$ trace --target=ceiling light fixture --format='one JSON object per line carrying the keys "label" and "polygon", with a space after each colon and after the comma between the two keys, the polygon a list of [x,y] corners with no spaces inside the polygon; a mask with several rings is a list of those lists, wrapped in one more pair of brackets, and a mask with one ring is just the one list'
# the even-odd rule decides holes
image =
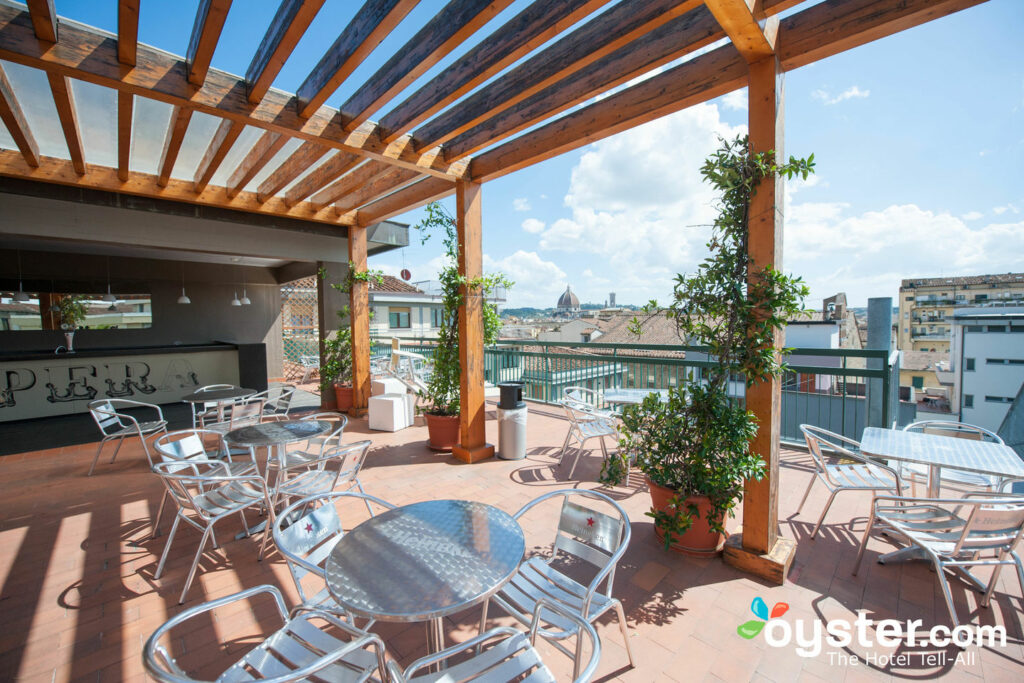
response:
{"label": "ceiling light fixture", "polygon": [[243,295],[240,301],[240,305],[250,305],[251,301],[247,295],[247,279],[243,267]]}
{"label": "ceiling light fixture", "polygon": [[107,292],[102,298],[103,301],[113,304],[117,301],[117,297],[111,293],[110,274],[110,266],[109,255],[106,258],[107,282]]}
{"label": "ceiling light fixture", "polygon": [[24,303],[29,301],[29,295],[23,291],[21,263],[20,258],[20,249],[17,252],[18,273],[19,279],[19,290],[13,296],[13,300],[17,302]]}
{"label": "ceiling light fixture", "polygon": [[191,300],[187,295],[185,291],[184,280],[184,263],[182,262],[181,266],[181,270],[182,286],[181,295],[177,299],[177,304],[191,304]]}

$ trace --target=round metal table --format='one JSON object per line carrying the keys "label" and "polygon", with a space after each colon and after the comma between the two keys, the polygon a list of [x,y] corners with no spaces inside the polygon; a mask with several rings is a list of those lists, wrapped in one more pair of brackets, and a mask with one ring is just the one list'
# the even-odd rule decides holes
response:
{"label": "round metal table", "polygon": [[435,500],[415,503],[386,511],[365,521],[344,535],[336,544],[325,563],[326,579],[329,590],[340,606],[355,615],[378,620],[404,622],[427,621],[431,651],[443,650],[442,618],[480,603],[485,603],[481,624],[486,620],[486,600],[513,577],[526,553],[523,530],[513,517],[500,509],[478,502],[458,500]]}

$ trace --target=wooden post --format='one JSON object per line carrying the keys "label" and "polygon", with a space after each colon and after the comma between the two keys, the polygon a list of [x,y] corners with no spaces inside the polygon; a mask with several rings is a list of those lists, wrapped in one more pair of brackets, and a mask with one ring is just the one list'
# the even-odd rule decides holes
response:
{"label": "wooden post", "polygon": [[[795,555],[795,542],[778,538],[778,494],[781,387],[778,378],[768,382],[759,382],[746,391],[746,405],[759,419],[759,429],[751,444],[752,451],[762,455],[766,462],[765,477],[760,481],[746,481],[744,494],[742,534],[729,537],[723,556],[728,564],[781,584]],[[779,59],[772,55],[750,63],[749,96],[749,138],[754,153],[775,150],[778,159],[783,159],[783,91]],[[750,207],[748,250],[751,273],[771,264],[777,269],[782,269],[783,184],[781,178],[767,177],[761,181]],[[782,337],[778,332],[774,340],[775,353],[781,353]]]}
{"label": "wooden post", "polygon": [[[470,464],[494,456],[495,448],[486,442],[485,421],[484,383],[483,301],[479,287],[462,288],[463,304],[459,309],[459,334],[461,375],[460,398],[460,443],[453,447],[453,456]],[[456,214],[459,258],[458,267],[460,274],[469,281],[482,276],[482,229],[481,184],[468,181],[456,181]]]}
{"label": "wooden post", "polygon": [[[352,353],[353,405],[349,412],[354,417],[363,416],[367,411],[371,380],[370,369],[369,306],[369,284],[366,280],[353,279],[349,295],[350,319]],[[348,231],[348,250],[351,267],[357,272],[367,272],[367,239],[365,227],[350,227]]]}

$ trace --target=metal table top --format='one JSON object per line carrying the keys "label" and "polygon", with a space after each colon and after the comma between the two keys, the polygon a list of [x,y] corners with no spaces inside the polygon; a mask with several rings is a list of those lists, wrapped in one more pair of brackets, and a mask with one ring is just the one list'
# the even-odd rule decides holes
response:
{"label": "metal table top", "polygon": [[340,539],[325,563],[327,585],[339,605],[359,616],[388,621],[423,621],[443,617],[484,601],[512,578],[524,556],[525,542],[522,528],[508,513],[483,503],[458,500],[436,500],[416,503],[389,510],[365,521]]}
{"label": "metal table top", "polygon": [[868,455],[882,458],[950,468],[977,473],[1009,477],[1024,477],[1024,463],[1010,447],[998,443],[916,432],[869,427],[864,430],[861,442],[861,451]]}
{"label": "metal table top", "polygon": [[181,401],[193,403],[214,403],[248,397],[258,393],[253,389],[234,387],[229,389],[218,389],[201,392],[196,391],[182,397]]}
{"label": "metal table top", "polygon": [[627,388],[604,390],[603,399],[606,403],[621,404],[640,404],[649,394],[658,394],[664,402],[668,397],[668,390]]}
{"label": "metal table top", "polygon": [[225,439],[232,444],[251,447],[264,447],[287,444],[308,439],[330,431],[333,426],[331,422],[318,420],[291,420],[264,423],[242,427],[226,433]]}

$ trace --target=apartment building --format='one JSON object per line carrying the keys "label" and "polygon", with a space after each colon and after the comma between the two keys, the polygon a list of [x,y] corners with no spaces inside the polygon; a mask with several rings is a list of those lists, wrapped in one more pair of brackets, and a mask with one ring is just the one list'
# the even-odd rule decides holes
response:
{"label": "apartment building", "polygon": [[960,420],[995,431],[999,429],[1007,412],[1024,383],[1024,306],[957,309],[951,318],[953,347],[951,357],[954,373],[955,395],[958,401]]}
{"label": "apartment building", "polygon": [[900,286],[897,334],[897,347],[904,351],[921,351],[948,352],[950,348],[951,318],[955,308],[971,306],[1014,305],[1024,305],[1024,272],[972,276],[904,279]]}

